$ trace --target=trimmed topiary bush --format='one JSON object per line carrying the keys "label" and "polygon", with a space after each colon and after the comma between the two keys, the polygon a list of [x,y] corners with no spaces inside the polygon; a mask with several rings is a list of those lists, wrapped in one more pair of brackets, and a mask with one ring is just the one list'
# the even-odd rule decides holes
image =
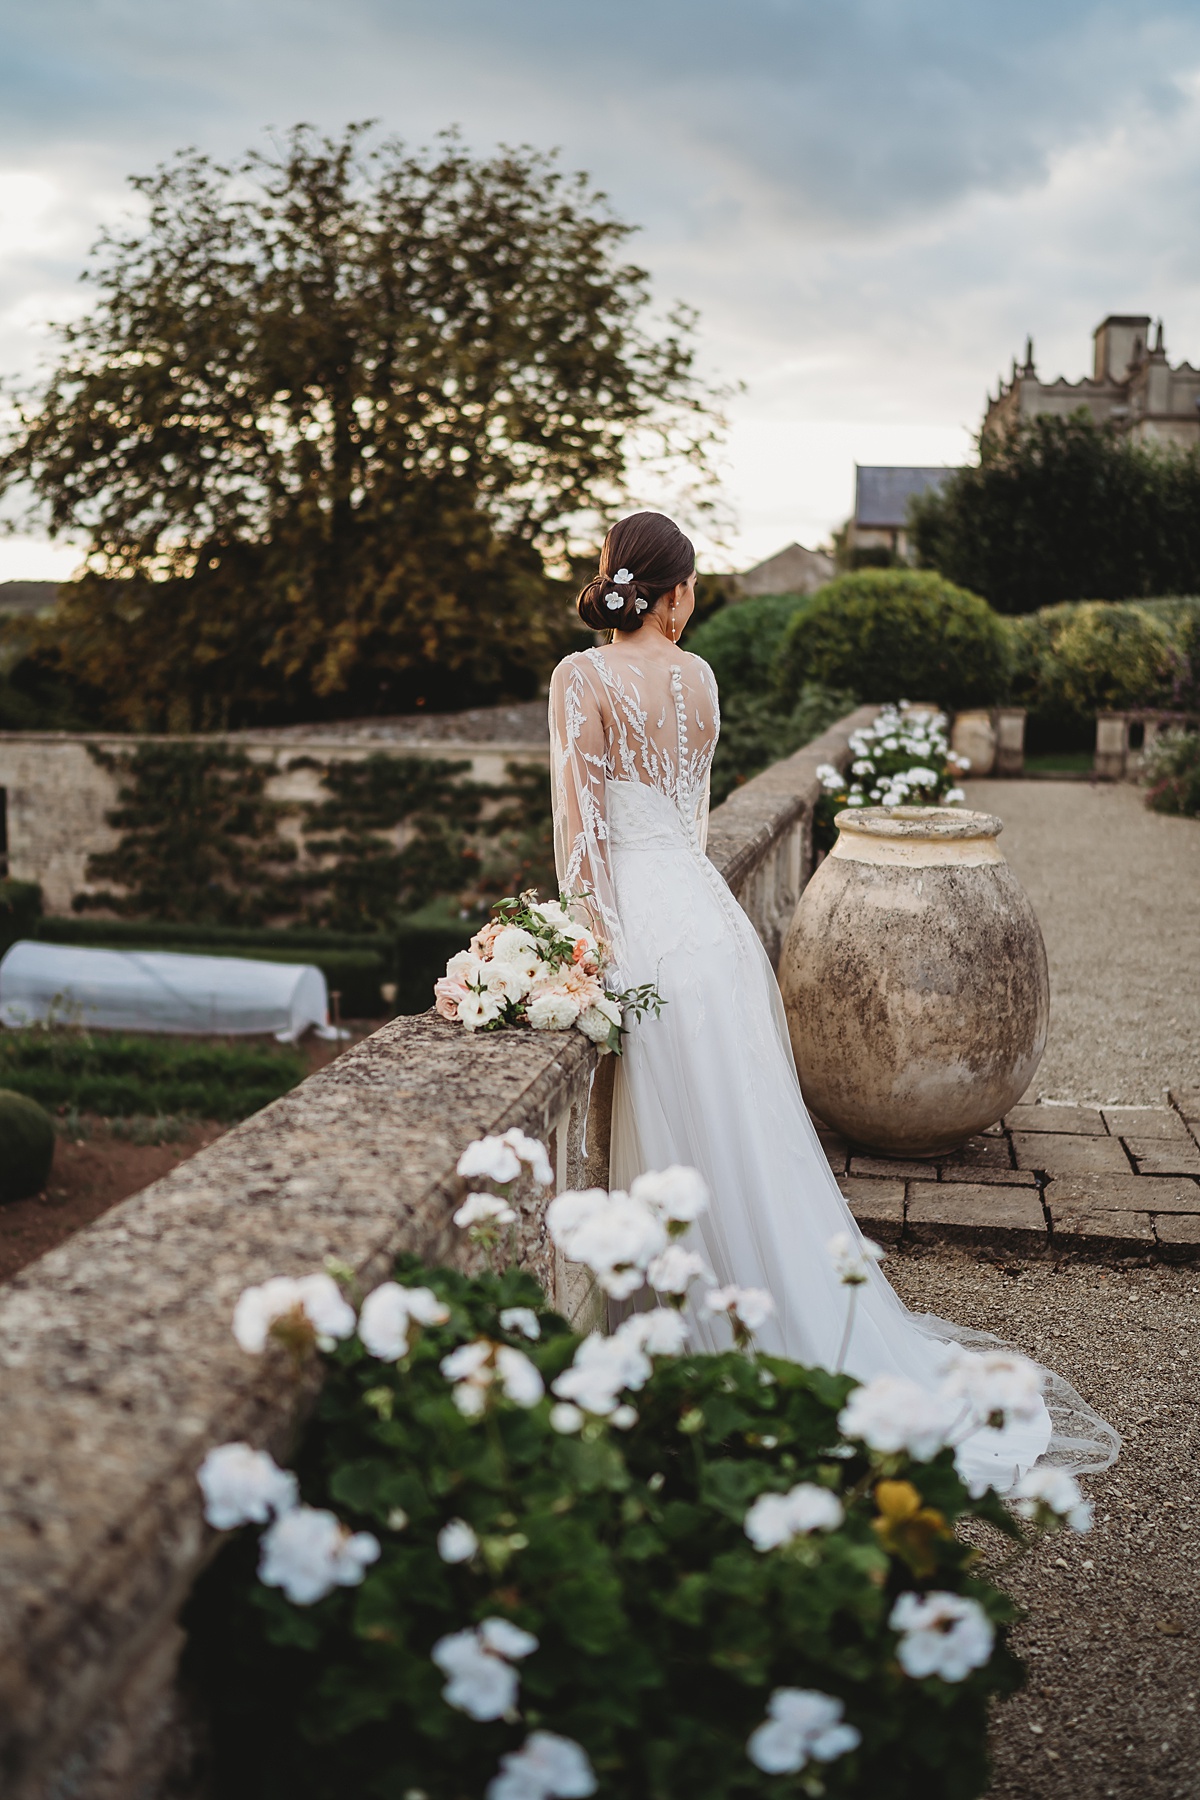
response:
{"label": "trimmed topiary bush", "polygon": [[775,682],[779,702],[790,705],[806,681],[855,691],[864,702],[887,702],[902,697],[954,709],[987,705],[1003,697],[1008,683],[1009,649],[1002,622],[984,600],[928,571],[868,570],[840,577],[821,590],[787,630],[778,655]]}
{"label": "trimmed topiary bush", "polygon": [[708,663],[716,676],[723,705],[737,693],[761,697],[772,689],[775,662],[783,637],[796,618],[812,604],[811,596],[785,595],[760,596],[722,609],[688,635],[687,648]]}
{"label": "trimmed topiary bush", "polygon": [[48,1113],[33,1100],[22,1094],[6,1089],[0,1089],[0,1202],[17,1201],[41,1192],[49,1178],[55,1146],[55,1127]]}

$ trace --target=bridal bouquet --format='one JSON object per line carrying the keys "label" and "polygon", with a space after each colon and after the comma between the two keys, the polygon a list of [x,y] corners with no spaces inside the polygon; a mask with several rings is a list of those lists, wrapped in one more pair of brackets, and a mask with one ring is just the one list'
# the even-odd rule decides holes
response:
{"label": "bridal bouquet", "polygon": [[606,943],[574,919],[561,901],[539,902],[533,890],[495,903],[492,917],[471,940],[468,948],[450,958],[445,975],[435,983],[435,1006],[439,1015],[474,1031],[526,1025],[537,1030],[578,1029],[604,1052],[619,1052],[627,1014],[660,1013],[663,1001],[651,984],[617,993],[606,987],[604,979],[609,960]]}

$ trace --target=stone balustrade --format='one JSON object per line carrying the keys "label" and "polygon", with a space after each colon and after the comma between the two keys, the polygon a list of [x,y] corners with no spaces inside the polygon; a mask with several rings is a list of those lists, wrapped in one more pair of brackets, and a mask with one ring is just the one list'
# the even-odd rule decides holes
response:
{"label": "stone balustrade", "polygon": [[[372,1284],[402,1250],[434,1262],[467,1263],[473,1254],[450,1220],[462,1191],[454,1163],[470,1139],[516,1125],[549,1141],[559,1186],[605,1183],[613,1065],[576,1033],[468,1035],[430,1013],[393,1021],[287,1095],[48,1255],[0,1290],[0,1792],[9,1800],[178,1800],[204,1793],[198,1731],[175,1679],[182,1637],[177,1618],[196,1574],[220,1541],[203,1523],[194,1471],[211,1445],[242,1437],[287,1456],[312,1393],[281,1354],[251,1359],[234,1345],[229,1321],[240,1290],[275,1273],[306,1273],[333,1256]],[[849,732],[875,715],[863,708],[801,751],[750,781],[713,814],[708,849],[774,956],[812,865],[812,817],[820,762],[846,763]],[[531,1193],[520,1202],[519,1252],[567,1314],[586,1324],[593,1299],[547,1242],[541,1205]]]}

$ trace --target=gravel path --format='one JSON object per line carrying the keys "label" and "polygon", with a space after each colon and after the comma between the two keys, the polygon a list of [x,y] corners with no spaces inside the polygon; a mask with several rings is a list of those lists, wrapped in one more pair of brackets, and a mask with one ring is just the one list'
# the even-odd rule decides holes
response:
{"label": "gravel path", "polygon": [[1030,1614],[1015,1641],[1029,1668],[1026,1690],[996,1708],[992,1800],[1191,1800],[1200,1794],[1200,1430],[1197,1423],[1197,1370],[1200,1365],[1200,1270],[1185,1268],[1104,1268],[1096,1265],[988,1260],[975,1253],[942,1248],[893,1254],[886,1269],[908,1305],[997,1333],[1064,1374],[1123,1434],[1125,1445],[1116,1468],[1084,1482],[1096,1506],[1096,1528],[1085,1538],[1067,1532],[1045,1540],[1003,1577],[1005,1587]]}
{"label": "gravel path", "polygon": [[1000,845],[1029,894],[1042,926],[1050,962],[1052,1005],[1049,1045],[1029,1097],[1106,1103],[1162,1104],[1165,1089],[1200,1085],[1200,822],[1153,814],[1134,785],[1028,781],[977,781],[968,785],[968,805],[999,814],[1006,824]]}

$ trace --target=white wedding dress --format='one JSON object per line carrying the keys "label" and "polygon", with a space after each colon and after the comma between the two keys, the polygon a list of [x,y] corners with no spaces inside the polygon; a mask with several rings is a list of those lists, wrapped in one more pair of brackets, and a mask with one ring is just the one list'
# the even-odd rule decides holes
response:
{"label": "white wedding dress", "polygon": [[[615,1084],[610,1185],[625,1189],[638,1173],[680,1163],[698,1168],[710,1188],[710,1206],[691,1236],[720,1283],[769,1289],[776,1315],[756,1337],[763,1350],[832,1368],[845,1330],[849,1292],[832,1267],[828,1244],[837,1232],[860,1237],[803,1104],[777,981],[754,928],[706,854],[709,770],[720,724],[715,678],[705,662],[680,651],[639,656],[635,637],[568,657],[556,670],[549,690],[556,859],[562,894],[583,897],[612,950],[617,987],[655,983],[666,1005],[628,1030]],[[1117,1456],[1120,1438],[1064,1381],[1048,1375],[1047,1410],[1034,1423],[977,1433],[958,1455],[964,1473],[1003,1489],[1041,1456],[1079,1472],[1106,1468]],[[906,1309],[880,1271],[858,1293],[845,1368],[861,1380],[888,1372],[936,1389],[949,1342],[992,1347],[997,1340]],[[726,1320],[691,1309],[692,1340],[708,1350],[730,1343]]]}

